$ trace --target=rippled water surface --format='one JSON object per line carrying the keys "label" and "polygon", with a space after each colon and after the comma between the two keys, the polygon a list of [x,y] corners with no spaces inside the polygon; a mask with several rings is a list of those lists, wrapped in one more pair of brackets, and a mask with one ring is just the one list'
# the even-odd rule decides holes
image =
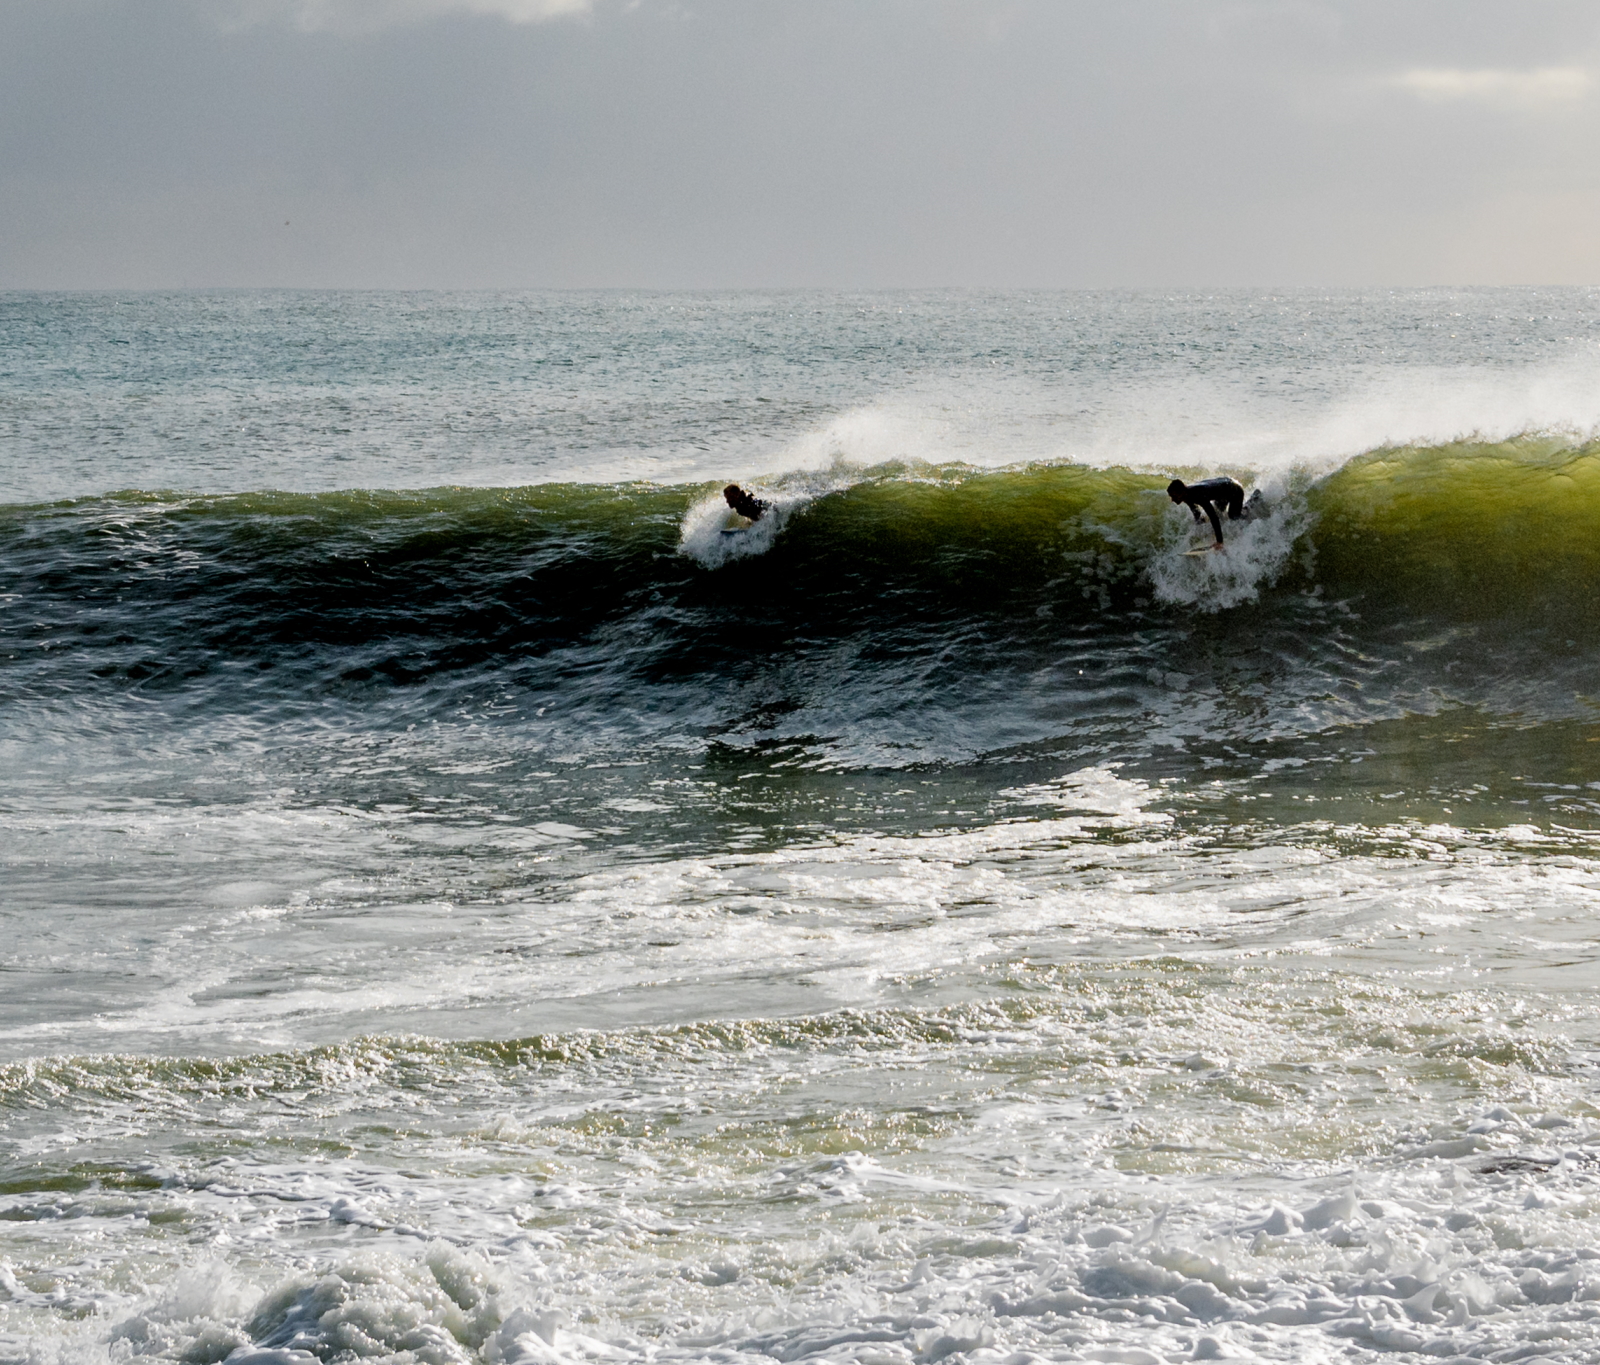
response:
{"label": "rippled water surface", "polygon": [[[1597,298],[1571,290],[1279,295],[0,295],[0,1361],[447,1365],[648,1361],[1600,1361],[1600,610]],[[1263,491],[1269,510],[1204,558],[1165,481],[1224,471]],[[737,477],[774,509],[733,537],[718,492]]]}

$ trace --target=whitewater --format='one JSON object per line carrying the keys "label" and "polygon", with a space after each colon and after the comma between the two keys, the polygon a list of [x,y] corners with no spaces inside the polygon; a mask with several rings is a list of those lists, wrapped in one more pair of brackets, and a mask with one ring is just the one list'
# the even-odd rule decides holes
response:
{"label": "whitewater", "polygon": [[[0,1362],[467,1365],[657,1362],[1589,1362],[1600,1348],[1600,291],[1564,289],[1209,293],[220,293],[0,294]],[[1164,495],[1166,480],[1226,473],[1264,494],[1268,516],[1227,526],[1224,554]],[[748,532],[725,537],[730,479],[773,506]]]}

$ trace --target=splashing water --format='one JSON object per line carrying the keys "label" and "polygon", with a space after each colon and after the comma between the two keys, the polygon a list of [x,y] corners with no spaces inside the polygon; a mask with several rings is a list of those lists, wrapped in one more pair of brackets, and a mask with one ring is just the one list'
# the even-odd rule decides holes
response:
{"label": "splashing water", "polygon": [[[1027,1365],[1039,1361],[1590,1361],[1598,1358],[1600,703],[1600,455],[1594,443],[1600,295],[1587,290],[1338,295],[12,296],[0,301],[0,464],[17,501],[0,512],[0,1362],[502,1365],[656,1362]],[[1264,489],[1273,509],[1202,559],[1165,480],[1222,472]],[[774,504],[748,532],[722,537],[727,476]]]}

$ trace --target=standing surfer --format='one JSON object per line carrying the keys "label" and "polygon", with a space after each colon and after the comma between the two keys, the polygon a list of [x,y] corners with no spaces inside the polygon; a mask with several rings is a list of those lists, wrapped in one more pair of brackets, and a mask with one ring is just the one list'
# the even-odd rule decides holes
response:
{"label": "standing surfer", "polygon": [[1202,508],[1209,519],[1215,535],[1214,550],[1221,550],[1225,547],[1219,514],[1219,506],[1227,511],[1229,520],[1241,520],[1244,507],[1244,491],[1239,482],[1224,476],[1204,480],[1188,486],[1178,479],[1173,479],[1166,489],[1172,503],[1187,505],[1193,514],[1195,523],[1199,524]]}

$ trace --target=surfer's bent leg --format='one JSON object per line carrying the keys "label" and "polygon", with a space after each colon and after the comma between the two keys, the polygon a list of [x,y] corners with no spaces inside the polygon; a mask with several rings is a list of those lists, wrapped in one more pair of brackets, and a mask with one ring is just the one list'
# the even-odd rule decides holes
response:
{"label": "surfer's bent leg", "polygon": [[1227,512],[1230,520],[1237,520],[1241,518],[1244,502],[1244,492],[1242,486],[1234,483],[1227,491]]}

